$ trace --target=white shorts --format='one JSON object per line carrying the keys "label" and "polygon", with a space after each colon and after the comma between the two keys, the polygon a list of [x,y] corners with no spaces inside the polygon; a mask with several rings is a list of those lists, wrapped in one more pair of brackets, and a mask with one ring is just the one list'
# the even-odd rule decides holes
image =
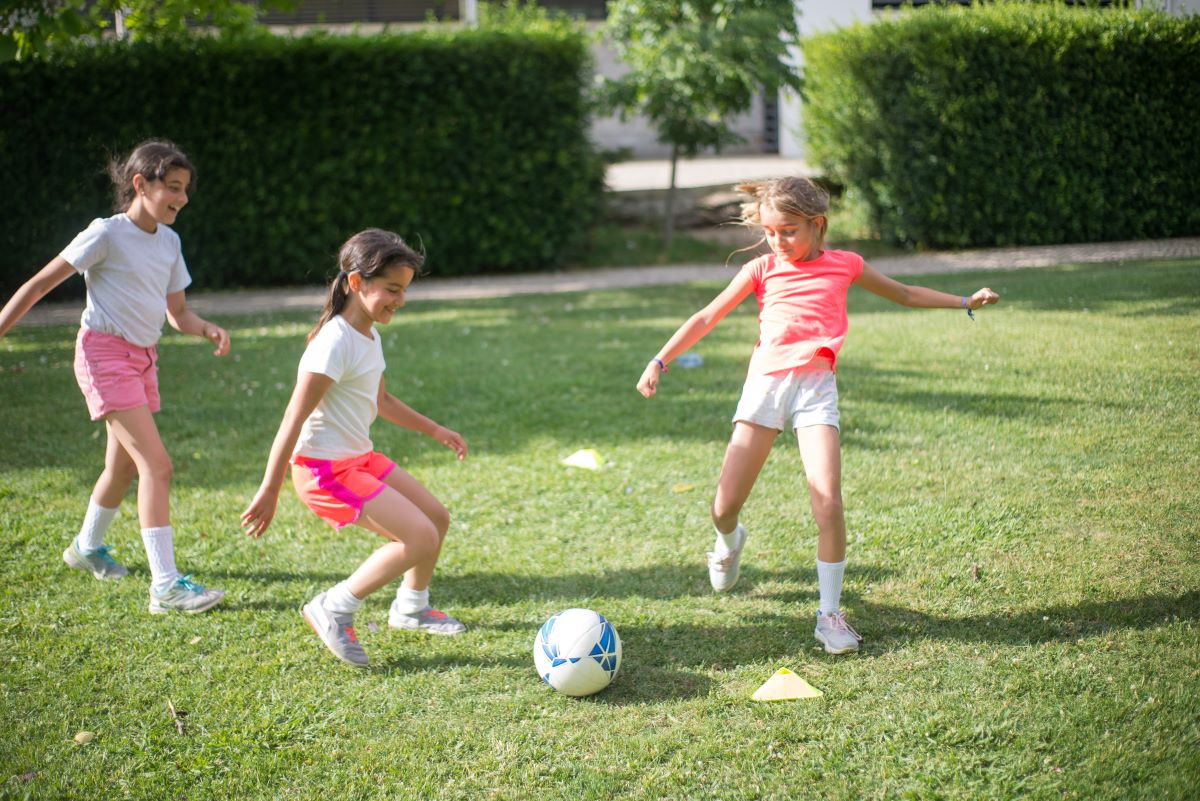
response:
{"label": "white shorts", "polygon": [[742,394],[733,418],[733,422],[743,421],[779,430],[794,429],[817,425],[829,425],[839,429],[838,395],[835,374],[829,369],[802,369],[783,373],[749,377],[745,382]]}

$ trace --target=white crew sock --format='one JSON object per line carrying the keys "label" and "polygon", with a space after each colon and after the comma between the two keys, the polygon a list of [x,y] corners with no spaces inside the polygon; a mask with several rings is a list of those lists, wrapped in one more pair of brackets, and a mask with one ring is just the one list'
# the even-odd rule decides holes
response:
{"label": "white crew sock", "polygon": [[327,591],[323,604],[328,611],[338,614],[355,614],[361,606],[362,600],[353,594],[348,587],[348,581],[343,581]]}
{"label": "white crew sock", "polygon": [[737,547],[740,541],[744,542],[744,529],[739,522],[734,530],[728,534],[724,534],[714,526],[716,537],[714,544],[714,551],[719,557],[729,553]]}
{"label": "white crew sock", "polygon": [[118,507],[108,508],[99,505],[93,500],[89,500],[89,504],[79,532],[75,540],[76,548],[85,554],[98,550],[103,544],[106,533],[118,511]]}
{"label": "white crew sock", "polygon": [[143,528],[141,532],[148,559],[152,577],[151,590],[160,595],[166,593],[181,574],[176,567],[174,559],[173,542],[173,527],[168,525],[154,528]]}
{"label": "white crew sock", "polygon": [[396,592],[395,608],[402,614],[414,614],[421,611],[429,606],[429,589],[419,590],[414,590],[402,585]]}
{"label": "white crew sock", "polygon": [[816,563],[819,588],[820,603],[819,610],[821,614],[837,613],[840,609],[840,598],[846,561],[831,563],[817,559]]}

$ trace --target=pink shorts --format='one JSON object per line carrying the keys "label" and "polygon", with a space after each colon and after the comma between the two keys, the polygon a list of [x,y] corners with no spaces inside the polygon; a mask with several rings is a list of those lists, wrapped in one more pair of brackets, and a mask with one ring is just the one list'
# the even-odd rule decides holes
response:
{"label": "pink shorts", "polygon": [[74,366],[75,375],[86,402],[91,419],[98,420],[115,411],[122,411],[148,404],[151,413],[160,411],[160,399],[157,380],[157,350],[155,346],[145,348],[128,342],[119,336],[81,328],[77,338]]}
{"label": "pink shorts", "polygon": [[364,504],[379,494],[386,486],[382,479],[396,467],[395,463],[385,456],[376,452],[369,452],[359,456],[338,460],[323,460],[300,456],[293,457],[291,471],[293,484],[299,497],[312,511],[338,529],[358,520]]}

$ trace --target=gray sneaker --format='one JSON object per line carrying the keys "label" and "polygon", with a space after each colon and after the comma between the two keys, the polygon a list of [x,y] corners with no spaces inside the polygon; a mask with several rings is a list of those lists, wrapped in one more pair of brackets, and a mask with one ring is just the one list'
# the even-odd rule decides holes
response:
{"label": "gray sneaker", "polygon": [[416,613],[402,613],[398,609],[394,600],[389,611],[388,623],[390,628],[406,630],[418,630],[440,635],[455,635],[463,633],[466,629],[464,624],[445,613],[428,606]]}
{"label": "gray sneaker", "polygon": [[311,627],[330,651],[339,659],[353,666],[364,668],[368,666],[368,657],[358,640],[353,625],[353,614],[333,613],[323,606],[327,593],[323,592],[302,607],[302,614]]}
{"label": "gray sneaker", "polygon": [[99,549],[86,553],[80,550],[74,539],[63,554],[63,560],[69,567],[90,572],[96,579],[103,580],[107,579],[116,580],[127,575],[127,568],[114,560],[111,555],[112,547],[103,544]]}
{"label": "gray sneaker", "polygon": [[844,614],[840,610],[834,613],[824,614],[818,611],[815,632],[816,639],[823,644],[826,651],[831,654],[841,654],[858,650],[863,638],[850,625],[846,620]]}
{"label": "gray sneaker", "polygon": [[191,574],[178,577],[167,591],[161,595],[150,589],[149,612],[153,614],[166,614],[172,611],[177,611],[193,614],[203,612],[217,605],[224,598],[224,591],[216,589],[207,589],[191,580]]}
{"label": "gray sneaker", "polygon": [[725,592],[731,589],[738,581],[740,574],[740,555],[744,547],[747,537],[747,533],[744,527],[739,523],[734,533],[738,535],[736,541],[736,547],[724,554],[713,552],[707,553],[710,583],[715,592]]}

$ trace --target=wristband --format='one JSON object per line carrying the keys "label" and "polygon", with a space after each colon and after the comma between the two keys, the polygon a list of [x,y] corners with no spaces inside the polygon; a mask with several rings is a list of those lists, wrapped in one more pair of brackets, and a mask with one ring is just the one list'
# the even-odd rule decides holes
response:
{"label": "wristband", "polygon": [[668,369],[662,360],[656,357],[651,360],[659,366],[662,373],[667,373]]}
{"label": "wristband", "polygon": [[967,316],[973,321],[975,320],[973,312],[969,306],[969,298],[964,295],[961,299],[961,303],[962,307],[966,310]]}

